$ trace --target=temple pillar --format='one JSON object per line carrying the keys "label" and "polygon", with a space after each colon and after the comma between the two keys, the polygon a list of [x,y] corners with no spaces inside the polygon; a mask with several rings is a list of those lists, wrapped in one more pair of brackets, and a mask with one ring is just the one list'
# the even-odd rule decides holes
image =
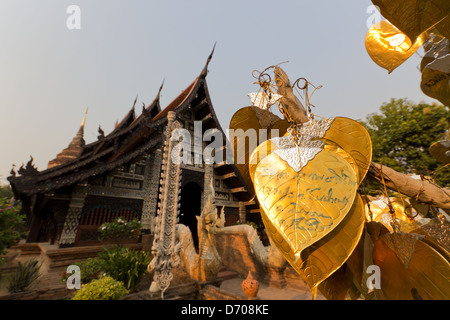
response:
{"label": "temple pillar", "polygon": [[65,219],[63,228],[59,242],[59,247],[70,247],[74,245],[80,218],[83,208],[86,196],[86,186],[78,185],[73,189],[72,196],[69,206],[67,214]]}
{"label": "temple pillar", "polygon": [[176,233],[176,225],[178,221],[179,206],[181,183],[181,169],[180,164],[173,161],[181,156],[181,149],[174,148],[177,141],[172,141],[172,134],[174,130],[181,128],[181,124],[175,120],[175,112],[169,111],[167,117],[168,121],[166,129],[164,133],[164,145],[161,172],[160,201],[157,215],[155,221],[155,232],[152,250],[153,258],[149,265],[154,274],[153,281],[149,291],[161,291],[162,297],[173,278],[173,274],[172,269],[180,265],[179,251],[181,247],[178,243]]}
{"label": "temple pillar", "polygon": [[245,223],[247,222],[246,215],[246,211],[247,213],[246,207],[244,203],[245,202],[239,202],[239,220],[241,223]]}
{"label": "temple pillar", "polygon": [[[202,200],[201,211],[202,213],[205,206],[206,205],[209,197],[211,180],[214,184],[214,174],[213,169],[214,165],[207,162],[205,162],[204,165],[204,182]],[[206,158],[205,161],[209,161]]]}
{"label": "temple pillar", "polygon": [[143,226],[143,231],[151,233],[149,234],[154,234],[155,224],[155,220],[157,208],[159,188],[161,175],[162,153],[161,149],[158,149],[152,153],[146,161],[145,175],[143,188],[144,192],[143,210],[142,211],[141,222]]}

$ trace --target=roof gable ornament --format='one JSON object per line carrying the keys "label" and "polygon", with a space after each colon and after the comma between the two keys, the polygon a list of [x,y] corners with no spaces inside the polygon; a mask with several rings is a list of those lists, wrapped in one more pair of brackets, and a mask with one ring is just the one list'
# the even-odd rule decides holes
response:
{"label": "roof gable ornament", "polygon": [[142,110],[142,114],[147,118],[151,120],[152,119],[158,114],[161,110],[159,103],[160,98],[162,89],[164,85],[164,78],[163,81],[153,102],[147,107],[146,108],[145,103],[143,103]]}
{"label": "roof gable ornament", "polygon": [[207,61],[200,75],[200,77],[206,77],[206,76],[208,72],[208,66],[211,60],[215,50],[216,42],[213,47],[212,51],[208,57]]}
{"label": "roof gable ornament", "polygon": [[34,160],[32,156],[30,154],[30,159],[25,167],[25,169],[23,163],[22,166],[19,168],[18,173],[22,176],[33,176],[37,174],[38,172],[37,168],[34,166],[33,161]]}
{"label": "roof gable ornament", "polygon": [[12,167],[11,172],[10,170],[11,177],[16,177],[15,166],[17,165],[13,164]]}
{"label": "roof gable ornament", "polygon": [[99,135],[98,138],[97,136],[98,140],[103,140],[105,137],[104,132],[101,127],[101,126],[100,124],[98,130]]}

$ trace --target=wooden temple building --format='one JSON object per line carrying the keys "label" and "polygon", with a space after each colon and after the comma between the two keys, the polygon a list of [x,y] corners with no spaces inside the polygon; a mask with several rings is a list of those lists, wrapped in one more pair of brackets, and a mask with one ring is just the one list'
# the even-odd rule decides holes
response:
{"label": "wooden temple building", "polygon": [[[121,122],[116,124],[115,129],[106,136],[100,128],[97,141],[86,144],[84,140],[84,119],[76,135],[67,148],[50,161],[46,170],[40,171],[33,165],[33,158],[16,172],[12,170],[9,180],[16,199],[22,202],[22,211],[27,217],[29,232],[26,242],[49,242],[61,247],[85,246],[99,244],[98,229],[101,224],[120,216],[127,219],[138,218],[143,225],[143,233],[154,234],[155,222],[163,197],[168,197],[178,209],[177,215],[180,222],[191,227],[195,241],[196,219],[205,201],[206,190],[213,179],[216,203],[219,210],[224,207],[226,225],[232,225],[239,220],[244,222],[249,218],[246,214],[260,212],[252,201],[248,187],[234,164],[224,158],[222,162],[211,164],[180,163],[177,177],[170,176],[163,170],[168,151],[164,144],[169,134],[165,130],[174,122],[194,135],[194,121],[201,121],[203,132],[210,129],[222,131],[224,139],[223,144],[226,149],[226,137],[216,116],[208,91],[206,77],[210,56],[200,75],[165,108],[161,108],[159,99],[162,85],[155,100],[147,106],[143,106],[140,115],[136,115],[135,102]],[[173,194],[163,193],[168,183],[175,187]],[[202,149],[208,144],[202,141]]]}

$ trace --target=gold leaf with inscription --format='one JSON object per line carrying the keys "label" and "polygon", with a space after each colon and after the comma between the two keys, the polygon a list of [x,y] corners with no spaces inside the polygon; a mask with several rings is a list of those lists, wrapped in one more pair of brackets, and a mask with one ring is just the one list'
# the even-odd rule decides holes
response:
{"label": "gold leaf with inscription", "polygon": [[447,55],[438,58],[432,62],[426,65],[422,71],[421,83],[420,85],[422,92],[431,97],[436,99],[445,105],[450,105],[450,54],[445,54]]}
{"label": "gold leaf with inscription", "polygon": [[380,267],[381,285],[381,289],[385,297],[390,300],[410,300],[414,299],[435,300],[446,300],[450,299],[450,288],[449,284],[450,274],[450,264],[443,256],[430,246],[421,240],[421,236],[414,234],[397,232],[399,233],[385,234],[381,235],[379,239],[375,241],[373,249],[373,260],[376,265]]}
{"label": "gold leaf with inscription", "polygon": [[[358,184],[360,184],[365,177],[370,166],[372,158],[372,144],[370,136],[367,130],[359,123],[352,119],[344,117],[337,117],[333,118],[318,120],[312,120],[302,125],[301,132],[306,135],[310,135],[312,140],[319,139],[324,141],[326,146],[334,145],[342,148],[335,151],[344,150],[340,155],[350,162],[353,167],[356,163],[355,171],[358,172]],[[257,162],[271,152],[271,144],[261,144],[250,159],[249,168],[249,173],[252,180]]]}
{"label": "gold leaf with inscription", "polygon": [[235,164],[250,189],[249,192],[254,195],[253,185],[249,173],[249,156],[258,145],[273,136],[281,136],[285,134],[289,125],[287,121],[283,120],[268,110],[264,110],[253,106],[248,106],[240,109],[233,115],[229,125],[230,133],[230,141],[232,145]]}
{"label": "gold leaf with inscription", "polygon": [[[272,138],[264,143],[270,145],[262,148],[272,151],[260,160],[255,169],[253,179],[255,192],[259,202],[266,228],[283,239],[283,253],[293,257],[293,263],[299,259],[302,251],[332,231],[346,216],[353,204],[358,186],[357,180],[356,165],[348,162],[351,157],[347,155],[347,160],[339,154],[346,153],[341,148],[338,153],[332,146],[319,148],[295,147],[284,148],[279,140],[276,144]],[[312,159],[308,158],[306,162],[297,152],[315,155]],[[281,139],[289,139],[288,136]]]}
{"label": "gold leaf with inscription", "polygon": [[352,119],[344,117],[335,117],[329,128],[323,137],[324,139],[332,141],[338,145],[350,155],[354,160],[358,168],[358,182],[361,183],[367,174],[372,158],[372,144],[370,136],[367,130],[358,122]]}
{"label": "gold leaf with inscription", "polygon": [[365,45],[367,52],[373,61],[381,67],[385,69],[390,73],[404,62],[420,48],[424,43],[426,39],[426,33],[422,34],[413,42],[402,32],[388,21],[384,20],[377,23],[369,29],[365,39]]}
{"label": "gold leaf with inscription", "polygon": [[[364,206],[361,197],[357,195],[351,209],[345,217],[333,231],[302,251],[300,258],[296,260],[290,245],[277,231],[272,224],[267,221],[267,217],[263,217],[263,221],[267,227],[268,232],[277,247],[286,259],[311,288],[314,295],[319,285],[336,271],[346,262],[353,252],[358,244],[364,229]],[[346,291],[345,286],[336,282],[340,275],[338,275],[329,283],[325,283],[321,288],[326,296],[338,298],[342,298],[343,291]]]}

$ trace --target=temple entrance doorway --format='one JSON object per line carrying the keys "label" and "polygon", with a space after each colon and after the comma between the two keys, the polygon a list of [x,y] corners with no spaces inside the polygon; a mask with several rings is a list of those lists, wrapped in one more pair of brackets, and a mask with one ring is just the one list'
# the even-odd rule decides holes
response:
{"label": "temple entrance doorway", "polygon": [[183,187],[181,192],[180,207],[180,212],[179,223],[183,224],[189,227],[191,231],[195,248],[198,253],[198,242],[197,225],[197,221],[196,216],[200,216],[201,212],[201,202],[202,194],[201,187],[197,183],[193,182],[189,182]]}

